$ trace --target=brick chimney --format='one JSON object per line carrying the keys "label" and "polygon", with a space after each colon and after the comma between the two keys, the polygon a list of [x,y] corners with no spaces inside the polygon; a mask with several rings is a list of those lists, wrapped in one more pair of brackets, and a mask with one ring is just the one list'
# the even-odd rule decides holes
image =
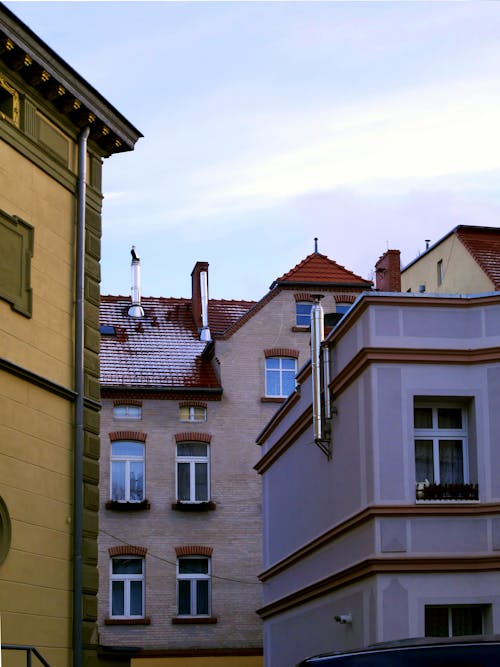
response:
{"label": "brick chimney", "polygon": [[375,266],[376,290],[386,292],[401,292],[401,286],[400,250],[389,249],[380,257]]}
{"label": "brick chimney", "polygon": [[192,313],[195,324],[200,333],[200,340],[210,340],[210,333],[208,325],[208,262],[197,262],[191,274],[192,280]]}

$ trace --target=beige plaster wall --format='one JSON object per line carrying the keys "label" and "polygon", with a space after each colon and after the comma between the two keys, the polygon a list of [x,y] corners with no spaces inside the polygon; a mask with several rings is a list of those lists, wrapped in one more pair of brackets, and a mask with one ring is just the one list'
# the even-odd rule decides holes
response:
{"label": "beige plaster wall", "polygon": [[[464,294],[489,292],[494,290],[493,284],[455,234],[451,235],[436,247],[429,251],[401,274],[401,291],[419,292],[419,285],[425,285],[425,291],[431,293],[445,293],[449,294],[460,293]],[[441,259],[443,264],[443,279],[442,284],[438,286],[437,273],[437,264]]]}
{"label": "beige plaster wall", "polygon": [[73,344],[72,294],[74,290],[73,265],[73,245],[75,206],[71,193],[5,143],[0,141],[0,165],[8,165],[8,169],[0,167],[0,208],[10,215],[18,216],[34,227],[34,251],[31,263],[31,285],[33,289],[33,309],[31,318],[27,318],[12,310],[8,303],[0,299],[0,349],[2,357],[66,387],[73,387],[73,370],[72,366]]}
{"label": "beige plaster wall", "polygon": [[[11,546],[6,558],[0,567],[0,604],[3,642],[35,645],[53,667],[65,667],[71,663],[71,497],[72,479],[71,425],[72,419],[71,406],[68,402],[7,373],[0,372],[0,484],[2,497],[10,512],[12,535]],[[8,665],[13,656],[4,652],[4,664]]]}

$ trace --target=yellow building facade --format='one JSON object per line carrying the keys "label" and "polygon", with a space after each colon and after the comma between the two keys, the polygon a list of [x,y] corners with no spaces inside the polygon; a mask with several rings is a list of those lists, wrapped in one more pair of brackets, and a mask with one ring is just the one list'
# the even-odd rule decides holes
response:
{"label": "yellow building facade", "polygon": [[101,170],[103,158],[132,148],[141,134],[7,9],[0,7],[0,610],[4,665],[19,664],[19,651],[4,646],[33,646],[52,667],[97,663],[97,560],[99,449],[99,297],[101,217]]}

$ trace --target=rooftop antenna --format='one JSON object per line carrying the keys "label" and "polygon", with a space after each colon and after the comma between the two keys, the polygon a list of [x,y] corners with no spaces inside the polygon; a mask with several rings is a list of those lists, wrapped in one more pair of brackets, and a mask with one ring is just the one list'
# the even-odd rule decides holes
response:
{"label": "rooftop antenna", "polygon": [[318,239],[316,236],[314,239],[314,253],[317,254],[318,254]]}

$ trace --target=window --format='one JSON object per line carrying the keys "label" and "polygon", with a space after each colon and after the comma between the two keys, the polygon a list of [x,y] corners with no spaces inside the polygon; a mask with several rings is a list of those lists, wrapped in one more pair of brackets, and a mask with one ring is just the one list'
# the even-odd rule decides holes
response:
{"label": "window", "polygon": [[140,420],[142,417],[142,407],[137,405],[115,405],[113,408],[113,417],[116,419],[121,419]]}
{"label": "window", "polygon": [[190,556],[177,559],[177,608],[179,616],[210,616],[210,596],[211,592],[210,561],[209,557],[197,556]]}
{"label": "window", "polygon": [[201,422],[206,421],[207,415],[207,408],[204,406],[190,406],[180,405],[180,420],[188,422]]}
{"label": "window", "polygon": [[266,396],[271,397],[286,397],[292,393],[295,389],[295,379],[297,368],[297,359],[288,357],[266,357],[265,376]]}
{"label": "window", "polygon": [[110,604],[111,608],[110,613],[111,617],[130,618],[141,618],[144,614],[144,559],[133,557],[115,557],[111,559],[111,581]]}
{"label": "window", "polygon": [[0,74],[0,118],[11,121],[17,126],[19,122],[19,94]]}
{"label": "window", "polygon": [[209,501],[209,455],[208,444],[200,442],[183,442],[177,444],[177,454],[176,458],[177,476],[177,498],[178,502],[196,503]]}
{"label": "window", "polygon": [[310,327],[311,321],[311,316],[312,302],[296,302],[296,326],[306,327]]}
{"label": "window", "polygon": [[114,441],[111,446],[111,500],[121,502],[140,502],[144,500],[144,446],[141,442],[127,441]]}
{"label": "window", "polygon": [[442,284],[444,275],[443,268],[443,261],[441,258],[437,263],[437,285],[439,286]]}
{"label": "window", "polygon": [[468,472],[467,426],[465,409],[461,407],[449,405],[435,406],[415,405],[414,410],[415,452],[416,482],[442,485],[449,484],[465,484],[469,483]]}
{"label": "window", "polygon": [[479,635],[483,633],[483,613],[484,607],[480,605],[464,605],[460,606],[425,606],[425,636],[432,637],[444,637],[474,635]]}

